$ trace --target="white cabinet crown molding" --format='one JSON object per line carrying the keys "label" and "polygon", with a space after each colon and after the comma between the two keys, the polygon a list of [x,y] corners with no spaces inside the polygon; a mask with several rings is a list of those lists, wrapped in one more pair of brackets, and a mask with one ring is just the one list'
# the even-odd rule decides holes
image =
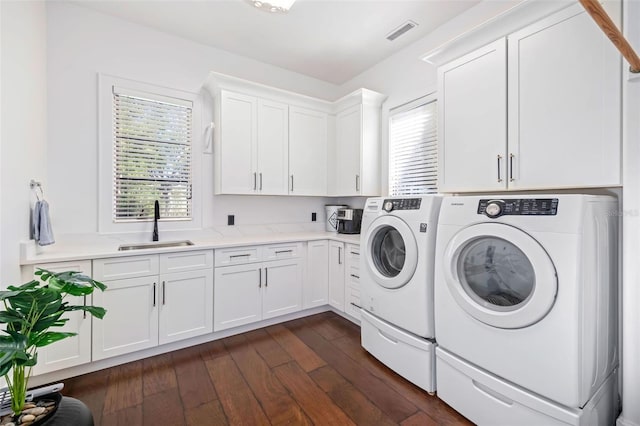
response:
{"label": "white cabinet crown molding", "polygon": [[[565,8],[575,5],[576,1],[568,0],[546,1],[524,0],[519,3],[488,19],[458,34],[441,44],[424,53],[419,59],[437,66],[442,65],[460,57],[467,53],[479,48],[509,34],[517,31],[533,23]],[[603,6],[611,16],[617,16],[610,11],[620,7],[620,0],[600,0]],[[619,27],[619,20],[613,19]]]}
{"label": "white cabinet crown molding", "polygon": [[263,84],[215,72],[210,72],[204,84],[204,86],[209,92],[214,99],[218,97],[221,90],[227,90],[251,95],[296,106],[312,109],[323,112],[330,113],[333,111],[333,102],[320,99],[273,87]]}

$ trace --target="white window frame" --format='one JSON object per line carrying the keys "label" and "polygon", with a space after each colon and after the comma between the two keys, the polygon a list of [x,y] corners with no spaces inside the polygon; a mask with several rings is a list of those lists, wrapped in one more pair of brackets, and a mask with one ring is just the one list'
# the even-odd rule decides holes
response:
{"label": "white window frame", "polygon": [[[389,196],[393,196],[392,187],[392,157],[391,122],[392,118],[397,114],[405,112],[433,102],[438,102],[437,92],[433,92],[426,95],[403,104],[397,106],[390,109],[387,120],[387,125],[388,129],[387,136],[387,157],[388,161],[387,168],[387,191]],[[436,191],[431,193],[440,193],[437,187],[438,181],[436,177]],[[437,130],[438,121],[436,120],[435,124]]]}
{"label": "white window frame", "polygon": [[114,142],[113,87],[136,92],[150,93],[150,97],[165,97],[179,99],[191,102],[193,106],[192,113],[192,192],[192,214],[191,219],[161,220],[159,224],[160,235],[162,239],[162,231],[193,230],[202,229],[202,149],[201,151],[203,133],[202,128],[202,100],[199,94],[168,88],[103,74],[98,74],[98,137],[99,141],[98,158],[99,187],[98,202],[98,231],[103,234],[116,233],[151,232],[153,225],[152,221],[147,220],[139,221],[116,222],[113,217],[114,187],[113,171],[114,167]]}

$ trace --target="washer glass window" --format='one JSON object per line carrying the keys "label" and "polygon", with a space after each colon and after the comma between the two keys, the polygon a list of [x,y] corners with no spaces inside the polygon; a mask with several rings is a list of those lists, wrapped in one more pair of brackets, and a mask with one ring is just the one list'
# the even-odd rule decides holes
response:
{"label": "washer glass window", "polygon": [[378,230],[372,241],[372,255],[374,263],[378,271],[385,277],[395,277],[404,269],[406,249],[404,240],[401,234],[396,228],[389,226],[384,226]]}
{"label": "washer glass window", "polygon": [[458,258],[458,275],[465,292],[477,303],[487,308],[498,311],[510,311],[520,308],[533,294],[535,286],[535,274],[533,266],[525,254],[516,246],[510,242],[501,238],[493,237],[476,238],[462,249]]}

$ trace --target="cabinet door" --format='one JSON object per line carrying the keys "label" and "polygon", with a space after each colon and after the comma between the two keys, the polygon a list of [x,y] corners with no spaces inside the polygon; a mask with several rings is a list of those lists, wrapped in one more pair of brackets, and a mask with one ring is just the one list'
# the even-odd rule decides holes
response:
{"label": "cabinet door", "polygon": [[296,312],[302,309],[302,264],[299,259],[266,262],[263,264],[264,268],[264,278],[262,290],[262,319],[268,319],[289,313]]}
{"label": "cabinet door", "polygon": [[[62,327],[53,328],[52,331],[77,333],[77,335],[38,349],[38,363],[33,369],[34,376],[91,362],[91,326],[92,316],[79,311],[67,312],[62,318],[68,318],[67,323]],[[92,269],[90,260],[83,261],[51,263],[25,267],[25,282],[34,279],[34,273],[39,267],[53,272],[74,271],[90,276]],[[74,305],[92,304],[92,296],[82,297],[68,296],[65,300]]]}
{"label": "cabinet door", "polygon": [[327,192],[327,133],[328,119],[327,114],[320,112],[297,107],[289,107],[289,195],[309,195],[326,196]]}
{"label": "cabinet door", "polygon": [[620,56],[613,45],[579,4],[554,14],[508,37],[509,73],[509,153],[513,168],[509,176],[511,189],[537,189],[567,187],[610,186],[620,184],[621,108],[621,80]]}
{"label": "cabinet door", "polygon": [[336,195],[347,196],[356,195],[360,195],[361,191],[361,155],[362,133],[362,105],[356,105],[337,114],[336,121]]}
{"label": "cabinet door", "polygon": [[339,310],[344,312],[345,282],[345,261],[344,244],[339,242],[330,241],[329,246],[329,304]]}
{"label": "cabinet door", "polygon": [[506,56],[505,39],[501,39],[437,69],[438,70],[439,98],[438,102],[439,112],[439,176],[438,189],[445,192],[463,191],[497,190],[506,188],[506,171],[507,95]]}
{"label": "cabinet door", "polygon": [[215,268],[214,287],[214,332],[261,320],[261,304],[262,270],[261,264],[248,264]]}
{"label": "cabinet door", "polygon": [[201,270],[189,271],[165,274],[160,277],[159,307],[159,343],[163,344],[213,332],[213,269],[203,269]]}
{"label": "cabinet door", "polygon": [[276,195],[288,194],[288,105],[280,103],[258,99],[258,118],[257,181],[257,189],[261,194]]}
{"label": "cabinet door", "polygon": [[304,308],[309,308],[328,304],[329,267],[329,244],[327,240],[322,241],[310,241],[307,246],[307,263],[305,284],[304,291]]}
{"label": "cabinet door", "polygon": [[255,162],[257,155],[257,98],[226,91],[222,91],[221,96],[220,149],[220,192],[227,194],[246,194],[253,193],[257,187],[257,175]]}
{"label": "cabinet door", "polygon": [[93,293],[93,301],[95,305],[104,307],[107,312],[104,318],[93,322],[93,361],[99,360],[157,346],[158,342],[158,314],[159,292],[157,276],[150,276],[105,282],[107,289],[103,292],[98,291]]}

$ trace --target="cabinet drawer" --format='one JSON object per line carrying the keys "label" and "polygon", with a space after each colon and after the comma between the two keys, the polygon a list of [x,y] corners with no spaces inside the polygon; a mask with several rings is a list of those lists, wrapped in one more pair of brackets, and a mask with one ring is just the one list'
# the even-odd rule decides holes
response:
{"label": "cabinet drawer", "polygon": [[94,279],[100,281],[105,281],[139,277],[159,274],[159,255],[149,255],[147,256],[135,256],[114,258],[98,259],[93,261],[93,265]]}
{"label": "cabinet drawer", "polygon": [[347,279],[347,285],[357,289],[361,288],[360,287],[360,275],[359,268],[357,268],[351,267],[348,272]]}
{"label": "cabinet drawer", "polygon": [[346,288],[345,307],[345,312],[350,315],[358,319],[361,319],[360,312],[360,293],[359,289],[347,286]]}
{"label": "cabinet drawer", "polygon": [[216,267],[250,263],[261,261],[261,251],[259,246],[245,246],[243,247],[239,247],[215,250],[215,265]]}
{"label": "cabinet drawer", "polygon": [[213,250],[204,250],[200,251],[192,251],[186,252],[168,253],[160,255],[160,273],[164,273],[177,272],[189,270],[205,269],[213,267]]}
{"label": "cabinet drawer", "polygon": [[360,258],[360,249],[359,245],[347,244],[346,247],[346,262],[350,269],[359,270]]}
{"label": "cabinet drawer", "polygon": [[92,276],[92,271],[91,260],[77,260],[79,261],[74,261],[50,263],[44,263],[40,264],[23,266],[21,270],[24,283],[33,279],[35,272],[39,269],[44,269],[53,272],[73,271],[82,273],[83,275]]}
{"label": "cabinet drawer", "polygon": [[285,244],[270,245],[263,246],[263,251],[262,255],[264,260],[273,260],[293,258],[297,258],[301,256],[303,244],[301,243],[289,243]]}

